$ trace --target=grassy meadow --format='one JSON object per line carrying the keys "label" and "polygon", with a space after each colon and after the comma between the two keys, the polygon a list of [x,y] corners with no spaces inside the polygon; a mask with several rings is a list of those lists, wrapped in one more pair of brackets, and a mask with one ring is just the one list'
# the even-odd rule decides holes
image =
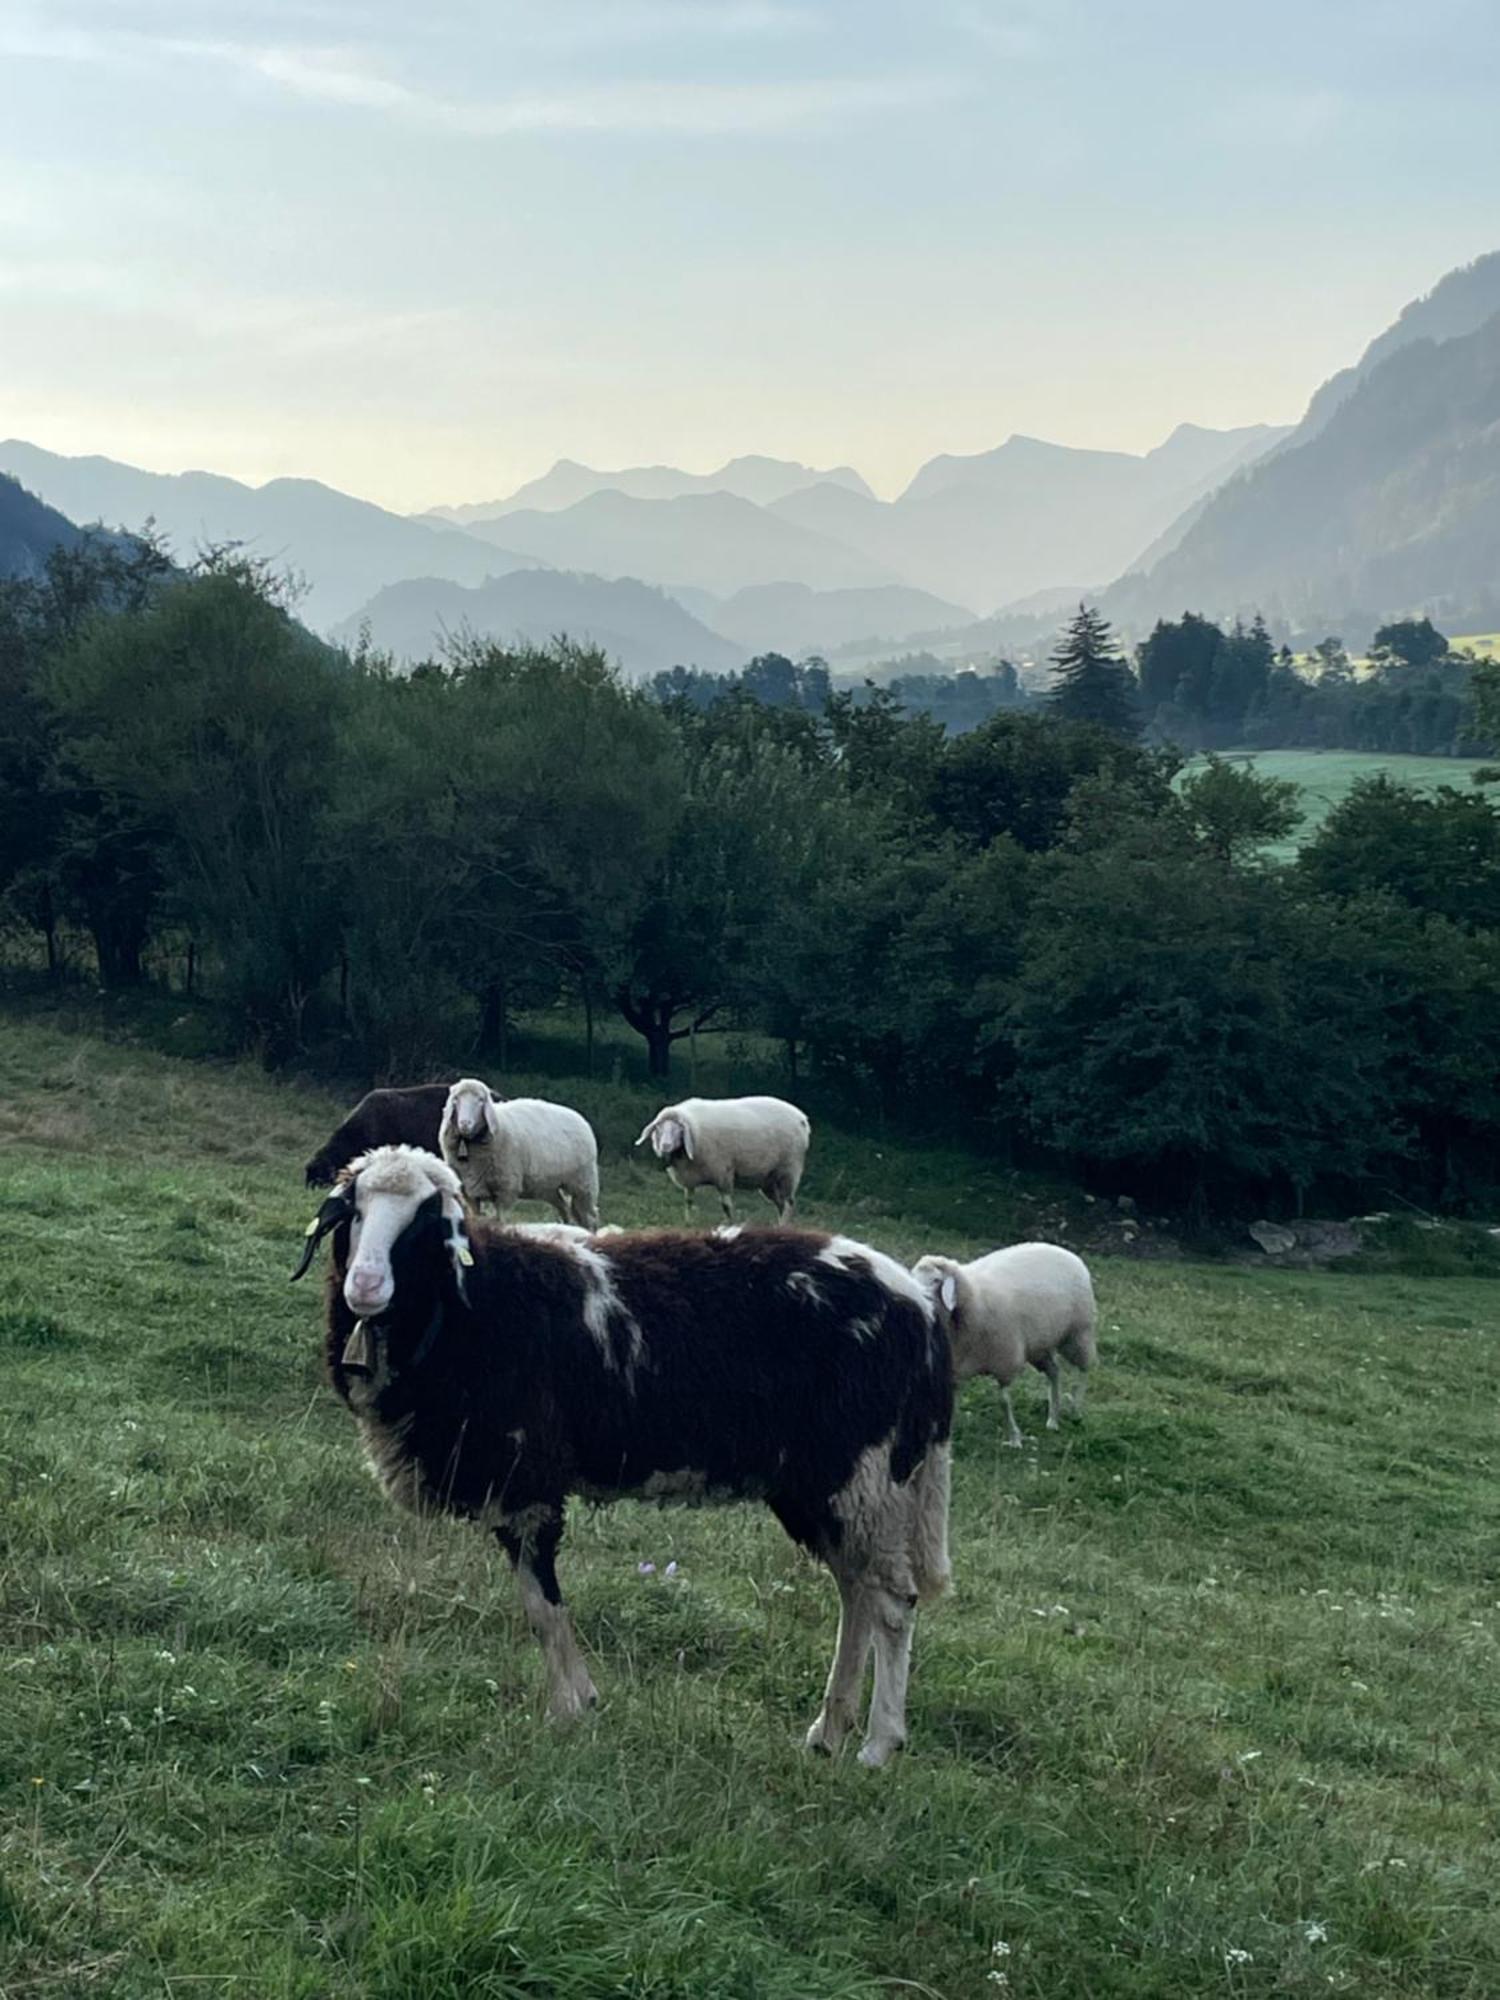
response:
{"label": "grassy meadow", "polygon": [[[1101,1354],[1086,1424],[1046,1435],[1040,1381],[1017,1392],[1027,1448],[1005,1450],[994,1384],[971,1384],[957,1416],[953,1595],[919,1624],[907,1754],[881,1774],[800,1753],[834,1639],[833,1587],[762,1512],[574,1508],[562,1570],[602,1708],[571,1734],[541,1720],[541,1668],[500,1560],[476,1530],[397,1515],[360,1467],[353,1425],[319,1379],[320,1288],[286,1283],[310,1209],[300,1165],[340,1107],[233,1065],[185,1060],[12,1015],[0,1029],[0,1995],[322,2000],[833,2000],[1305,1995],[1454,2000],[1500,1993],[1500,1500],[1494,1283],[1100,1260]],[[1017,1231],[1015,1187],[973,1159],[818,1128],[804,1211],[902,1254],[987,1247]],[[673,1223],[680,1203],[659,1173],[625,1154],[654,1100],[626,1081],[565,1088],[602,1131],[606,1220]]]}
{"label": "grassy meadow", "polygon": [[[1261,777],[1289,780],[1301,787],[1304,819],[1288,840],[1268,850],[1285,859],[1316,833],[1328,813],[1345,797],[1358,778],[1384,773],[1396,782],[1420,790],[1434,790],[1447,784],[1467,791],[1473,772],[1486,766],[1486,760],[1336,750],[1281,749],[1264,751],[1224,753],[1230,762],[1252,766]],[[1196,759],[1186,767],[1190,771],[1198,766]]]}

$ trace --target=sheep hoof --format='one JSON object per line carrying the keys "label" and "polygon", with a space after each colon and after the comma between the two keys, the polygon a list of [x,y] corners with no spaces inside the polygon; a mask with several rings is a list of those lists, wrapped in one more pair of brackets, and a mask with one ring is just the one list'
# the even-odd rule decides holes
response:
{"label": "sheep hoof", "polygon": [[837,1754],[842,1745],[843,1729],[837,1726],[825,1715],[820,1713],[806,1733],[803,1747],[807,1752],[831,1757]]}
{"label": "sheep hoof", "polygon": [[858,1761],[867,1768],[879,1768],[885,1765],[894,1753],[903,1747],[905,1738],[867,1739],[858,1753]]}
{"label": "sheep hoof", "polygon": [[1024,1437],[1018,1432],[1007,1436],[1005,1443],[1008,1448],[1022,1449],[1024,1445]]}
{"label": "sheep hoof", "polygon": [[1061,1428],[1058,1420],[1055,1416],[1049,1415],[1046,1421],[1045,1429],[1055,1432]]}
{"label": "sheep hoof", "polygon": [[565,1727],[577,1722],[598,1705],[598,1694],[591,1682],[586,1681],[581,1688],[570,1687],[554,1694],[549,1701],[547,1713],[548,1721],[556,1726]]}

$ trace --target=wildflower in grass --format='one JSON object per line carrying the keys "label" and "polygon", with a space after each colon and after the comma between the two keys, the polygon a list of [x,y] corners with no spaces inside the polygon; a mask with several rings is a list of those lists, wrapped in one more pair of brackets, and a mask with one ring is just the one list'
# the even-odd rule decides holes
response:
{"label": "wildflower in grass", "polygon": [[998,1958],[1003,1958],[1011,1955],[1011,1947],[1009,1943],[1003,1940],[998,1940],[991,1946],[991,1956]]}
{"label": "wildflower in grass", "polygon": [[1225,1950],[1223,1957],[1226,1968],[1253,1963],[1253,1954],[1244,1948],[1230,1947]]}
{"label": "wildflower in grass", "polygon": [[678,1566],[677,1561],[673,1560],[668,1562],[663,1573],[665,1577],[670,1578],[675,1577],[678,1572]]}
{"label": "wildflower in grass", "polygon": [[638,1562],[637,1567],[638,1573],[643,1577],[653,1574],[657,1568],[653,1561],[644,1560]]}
{"label": "wildflower in grass", "polygon": [[1326,1942],[1328,1935],[1326,1924],[1318,1920],[1305,1920],[1302,1926],[1303,1937],[1307,1944],[1314,1945]]}
{"label": "wildflower in grass", "polygon": [[33,1787],[43,1787],[46,1783],[46,1779],[41,1776],[34,1776],[31,1780]]}

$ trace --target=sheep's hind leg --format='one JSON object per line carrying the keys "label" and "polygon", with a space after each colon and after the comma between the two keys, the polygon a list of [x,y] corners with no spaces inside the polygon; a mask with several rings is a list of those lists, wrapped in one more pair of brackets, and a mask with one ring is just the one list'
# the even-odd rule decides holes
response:
{"label": "sheep's hind leg", "polygon": [[1061,1345],[1060,1351],[1076,1371],[1069,1403],[1071,1414],[1080,1420],[1084,1414],[1089,1369],[1095,1357],[1095,1345],[1091,1328],[1072,1333]]}
{"label": "sheep's hind leg", "polygon": [[575,1720],[599,1699],[573,1635],[570,1617],[562,1601],[554,1561],[562,1534],[561,1514],[548,1515],[531,1534],[523,1536],[504,1526],[496,1532],[513,1566],[527,1619],[542,1648],[549,1685],[548,1717],[558,1722]]}
{"label": "sheep's hind leg", "polygon": [[867,1591],[871,1605],[875,1661],[874,1688],[866,1737],[859,1753],[859,1762],[870,1767],[880,1767],[906,1742],[905,1709],[915,1617],[916,1595],[872,1583]]}
{"label": "sheep's hind leg", "polygon": [[1034,1365],[1047,1377],[1048,1391],[1048,1412],[1045,1426],[1050,1432],[1060,1429],[1060,1414],[1061,1394],[1059,1365],[1055,1353],[1050,1352]]}
{"label": "sheep's hind leg", "polygon": [[843,1570],[835,1570],[841,1605],[836,1645],[821,1708],[805,1739],[807,1749],[836,1754],[847,1731],[856,1723],[864,1673],[871,1646],[873,1609],[861,1579]]}
{"label": "sheep's hind leg", "polygon": [[762,1191],[766,1198],[777,1209],[777,1220],[780,1225],[785,1225],[791,1217],[794,1206],[794,1191],[788,1178],[781,1174],[774,1174],[763,1184]]}

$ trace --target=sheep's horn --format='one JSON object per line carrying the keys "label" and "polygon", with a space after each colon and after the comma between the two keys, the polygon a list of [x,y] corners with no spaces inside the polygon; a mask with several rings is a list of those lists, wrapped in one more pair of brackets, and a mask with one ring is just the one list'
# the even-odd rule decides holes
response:
{"label": "sheep's horn", "polygon": [[324,1201],[317,1214],[307,1227],[302,1256],[296,1268],[289,1276],[293,1283],[305,1275],[322,1240],[348,1214],[350,1205],[350,1190],[341,1189]]}

